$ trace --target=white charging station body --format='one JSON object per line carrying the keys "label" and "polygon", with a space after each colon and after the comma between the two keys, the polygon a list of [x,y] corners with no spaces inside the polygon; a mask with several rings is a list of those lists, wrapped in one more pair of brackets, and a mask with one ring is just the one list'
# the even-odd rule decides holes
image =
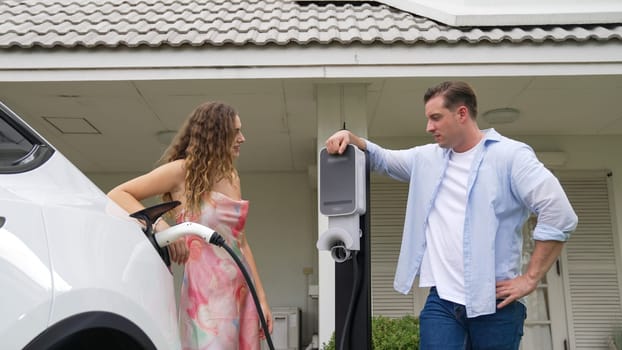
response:
{"label": "white charging station body", "polygon": [[319,190],[320,212],[328,217],[328,228],[320,237],[316,245],[319,250],[330,250],[334,260],[341,262],[348,259],[352,250],[360,250],[360,216],[366,213],[366,198],[365,153],[353,145],[348,145],[343,154],[329,154],[324,147],[320,152],[320,173]]}

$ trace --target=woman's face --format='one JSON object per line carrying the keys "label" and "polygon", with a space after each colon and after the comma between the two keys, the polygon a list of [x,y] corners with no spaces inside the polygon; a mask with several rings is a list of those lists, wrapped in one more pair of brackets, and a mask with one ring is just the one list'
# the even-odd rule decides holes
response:
{"label": "woman's face", "polygon": [[241,131],[242,124],[240,118],[236,114],[234,121],[234,125],[235,135],[233,144],[232,149],[232,154],[234,158],[235,158],[239,157],[240,151],[240,147],[243,142],[245,142],[245,138]]}

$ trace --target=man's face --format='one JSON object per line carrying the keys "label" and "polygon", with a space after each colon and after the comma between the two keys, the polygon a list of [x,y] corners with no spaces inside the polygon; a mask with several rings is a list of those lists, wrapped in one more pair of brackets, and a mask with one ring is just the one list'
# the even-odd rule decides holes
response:
{"label": "man's face", "polygon": [[444,106],[444,97],[439,95],[432,98],[425,104],[425,114],[427,118],[427,122],[426,131],[432,134],[436,142],[443,148],[453,148],[461,142],[462,142],[461,125],[459,122],[459,112],[460,108],[457,108],[456,111],[451,111]]}

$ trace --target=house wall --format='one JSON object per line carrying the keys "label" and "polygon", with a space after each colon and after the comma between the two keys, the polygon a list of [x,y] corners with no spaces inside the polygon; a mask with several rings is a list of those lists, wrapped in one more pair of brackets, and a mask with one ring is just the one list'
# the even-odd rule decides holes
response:
{"label": "house wall", "polygon": [[316,228],[317,221],[315,191],[310,185],[307,173],[277,173],[241,174],[243,195],[250,201],[250,207],[247,225],[247,235],[256,260],[264,287],[271,307],[298,307],[302,312],[302,342],[305,346],[311,340],[312,333],[317,333],[317,311],[318,301],[308,296],[308,285],[318,285],[317,271]]}

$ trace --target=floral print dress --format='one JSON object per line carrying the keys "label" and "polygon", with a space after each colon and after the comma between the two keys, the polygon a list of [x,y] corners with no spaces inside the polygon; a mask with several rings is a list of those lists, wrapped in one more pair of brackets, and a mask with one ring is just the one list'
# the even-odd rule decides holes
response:
{"label": "floral print dress", "polygon": [[[207,243],[195,236],[187,236],[187,242],[190,252],[189,259],[185,266],[181,292],[179,310],[181,341],[184,350],[260,350],[259,338],[260,332],[258,314],[244,276],[235,262],[224,248]],[[189,217],[182,212],[178,218],[177,222],[190,221],[200,223],[218,232],[241,260],[245,261],[239,247],[239,237],[245,226],[248,210],[248,200],[235,200],[219,192],[212,192],[205,199],[199,216]]]}

